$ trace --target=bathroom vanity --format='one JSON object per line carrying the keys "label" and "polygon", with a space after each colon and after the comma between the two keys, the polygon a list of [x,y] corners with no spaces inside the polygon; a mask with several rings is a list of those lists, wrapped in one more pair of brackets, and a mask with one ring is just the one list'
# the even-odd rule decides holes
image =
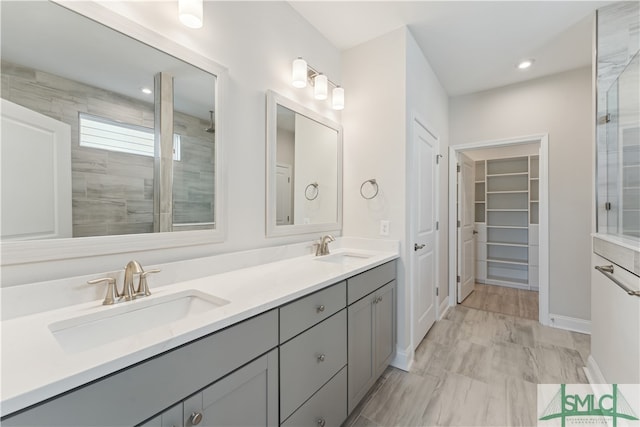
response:
{"label": "bathroom vanity", "polygon": [[[73,330],[75,323],[58,319],[93,311],[106,312],[137,301],[121,303],[111,307],[98,307],[99,302],[42,313],[2,322],[6,338],[3,344],[3,426],[30,425],[133,425],[156,426],[227,425],[340,425],[389,364],[395,353],[396,331],[396,253],[388,252],[342,250],[324,257],[304,256],[201,278],[158,289],[149,299],[192,298],[191,304],[205,304],[207,294],[215,294],[220,306],[160,327],[141,332],[129,339],[98,343],[94,348],[59,340],[55,334],[60,322]],[[18,363],[21,355],[35,352],[40,356]],[[25,324],[31,324],[31,330],[43,329],[30,338]],[[20,372],[7,372],[13,361]],[[23,363],[36,360],[38,365],[31,367]]]}

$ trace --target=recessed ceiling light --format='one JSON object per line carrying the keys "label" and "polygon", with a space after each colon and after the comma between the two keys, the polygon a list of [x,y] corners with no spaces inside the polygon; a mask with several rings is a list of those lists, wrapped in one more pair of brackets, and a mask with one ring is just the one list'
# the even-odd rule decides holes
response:
{"label": "recessed ceiling light", "polygon": [[527,69],[530,67],[531,67],[535,60],[533,59],[527,59],[519,62],[516,66],[517,68],[522,70]]}
{"label": "recessed ceiling light", "polygon": [[152,90],[146,87],[142,87],[144,88],[141,88],[141,90],[144,94],[148,94],[147,95],[152,93]]}

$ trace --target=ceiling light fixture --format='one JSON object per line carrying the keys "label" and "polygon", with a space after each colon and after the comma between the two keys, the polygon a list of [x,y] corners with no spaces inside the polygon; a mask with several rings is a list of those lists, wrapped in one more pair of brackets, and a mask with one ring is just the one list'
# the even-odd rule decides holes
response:
{"label": "ceiling light fixture", "polygon": [[190,28],[197,29],[203,27],[203,0],[178,0],[178,8],[179,18],[182,23],[186,26]]}
{"label": "ceiling light fixture", "polygon": [[527,69],[531,67],[535,61],[534,59],[526,59],[521,61],[515,66],[519,69],[522,70],[523,70]]}
{"label": "ceiling light fixture", "polygon": [[292,68],[292,85],[297,88],[302,88],[306,87],[308,82],[313,86],[315,99],[324,100],[328,99],[328,91],[329,85],[333,86],[332,95],[332,108],[336,110],[340,110],[344,109],[345,103],[345,92],[343,88],[330,80],[327,76],[308,65],[306,61],[300,57],[293,61]]}
{"label": "ceiling light fixture", "polygon": [[151,94],[152,94],[152,90],[146,87],[142,87],[144,88],[141,88],[141,92],[148,95]]}

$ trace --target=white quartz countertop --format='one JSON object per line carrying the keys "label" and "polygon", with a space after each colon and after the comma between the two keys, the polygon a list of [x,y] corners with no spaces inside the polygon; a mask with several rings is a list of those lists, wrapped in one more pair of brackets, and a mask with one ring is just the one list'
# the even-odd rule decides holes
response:
{"label": "white quartz countertop", "polygon": [[[397,251],[375,251],[358,249],[357,253],[365,253],[369,258],[351,258],[345,263],[324,262],[311,255],[298,257],[181,282],[151,290],[153,296],[104,307],[99,300],[2,321],[1,328],[2,355],[1,396],[1,415],[7,415],[191,341],[281,305],[399,257]],[[52,323],[94,312],[112,310],[127,304],[136,304],[185,290],[195,290],[229,301],[226,305],[162,326],[150,325],[142,332],[85,350],[64,350],[49,328]],[[331,253],[349,252],[349,249],[340,249]]]}

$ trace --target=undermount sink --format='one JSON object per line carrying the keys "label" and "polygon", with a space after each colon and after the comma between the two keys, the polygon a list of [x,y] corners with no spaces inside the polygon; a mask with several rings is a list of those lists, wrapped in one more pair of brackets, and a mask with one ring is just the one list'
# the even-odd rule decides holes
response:
{"label": "undermount sink", "polygon": [[181,320],[213,310],[229,303],[229,301],[195,290],[188,290],[171,294],[120,303],[113,307],[105,308],[95,312],[55,322],[49,325],[50,330],[63,349],[68,352],[78,352],[93,348],[154,329]]}
{"label": "undermount sink", "polygon": [[356,252],[342,252],[329,255],[316,257],[314,260],[324,262],[340,264],[346,264],[355,262],[370,258],[372,255],[366,253]]}

